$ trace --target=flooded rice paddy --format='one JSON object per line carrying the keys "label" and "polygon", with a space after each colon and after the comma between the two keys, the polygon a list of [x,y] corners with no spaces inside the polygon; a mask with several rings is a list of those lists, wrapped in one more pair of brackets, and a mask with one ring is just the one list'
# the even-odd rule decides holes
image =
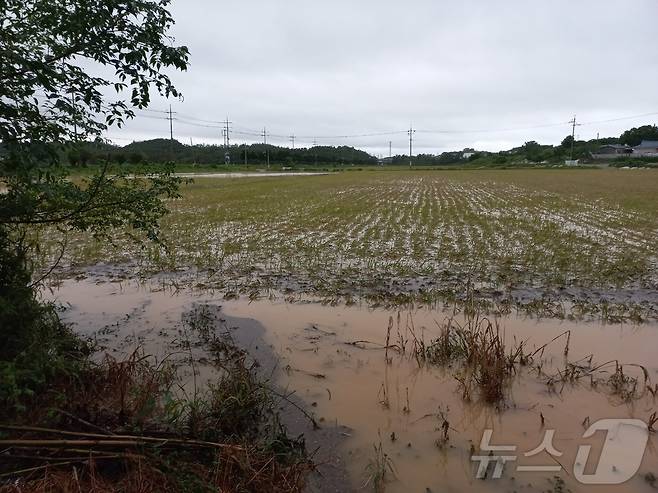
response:
{"label": "flooded rice paddy", "polygon": [[[658,173],[649,169],[630,175],[617,170],[524,170],[520,171],[352,172],[324,176],[256,177],[233,179],[198,178],[182,189],[183,197],[167,203],[172,213],[163,219],[164,245],[137,245],[119,233],[112,241],[95,241],[86,235],[69,234],[64,262],[66,272],[101,262],[131,264],[125,275],[150,277],[154,273],[194,269],[197,274],[189,282],[215,290],[253,297],[267,296],[270,290],[311,295],[333,302],[352,303],[363,298],[373,305],[394,306],[411,302],[427,304],[476,298],[482,308],[501,313],[517,310],[551,317],[641,321],[658,319]],[[46,231],[42,253],[51,260],[60,256],[61,232]]]}
{"label": "flooded rice paddy", "polygon": [[[213,375],[202,346],[180,353],[181,341],[195,337],[183,330],[181,322],[190,311],[211,307],[230,319],[235,338],[262,362],[262,371],[278,386],[294,394],[323,430],[335,431],[329,458],[320,470],[341,469],[346,480],[343,484],[320,479],[313,488],[324,491],[372,491],[381,486],[388,492],[533,491],[653,491],[650,474],[658,474],[657,436],[651,433],[638,472],[621,485],[585,485],[577,480],[575,472],[593,474],[607,439],[615,438],[602,432],[584,440],[585,429],[600,419],[629,418],[646,421],[658,405],[652,392],[644,389],[658,382],[658,325],[544,320],[509,315],[496,320],[507,347],[524,340],[529,353],[547,344],[534,360],[541,363],[541,371],[533,363],[515,370],[500,402],[485,404],[475,391],[467,400],[457,378],[460,366],[456,360],[442,366],[423,363],[410,351],[412,337],[428,342],[441,334],[441,327],[449,317],[463,324],[467,319],[461,311],[447,305],[416,309],[370,308],[363,304],[333,306],[320,304],[316,298],[298,298],[290,304],[283,295],[252,301],[245,297],[230,299],[210,291],[178,290],[153,283],[140,283],[91,275],[83,279],[64,281],[46,296],[64,305],[63,316],[79,333],[93,338],[101,349],[121,358],[138,348],[159,358],[179,358],[185,387],[200,386]],[[591,368],[615,359],[622,363],[627,376],[638,382],[631,397],[615,393],[608,383],[616,365],[607,365],[583,378],[565,382],[555,378],[571,364],[589,360]],[[477,467],[471,456],[489,456],[480,450],[485,430],[492,430],[489,444],[517,448],[503,455],[517,457],[503,466],[501,479],[493,479],[493,463],[484,479],[476,479]],[[628,464],[643,436],[640,429],[640,440],[615,443],[601,463],[613,476],[622,477],[633,464]],[[548,434],[553,433],[552,444],[559,455],[542,452],[526,457]],[[576,457],[580,446],[591,444],[590,458]],[[312,425],[305,421],[302,431],[311,434]],[[254,323],[263,330],[253,331]]]}

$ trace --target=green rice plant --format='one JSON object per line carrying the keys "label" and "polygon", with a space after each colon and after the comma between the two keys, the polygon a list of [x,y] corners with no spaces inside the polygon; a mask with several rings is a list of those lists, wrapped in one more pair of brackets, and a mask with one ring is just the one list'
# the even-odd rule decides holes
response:
{"label": "green rice plant", "polygon": [[373,444],[373,454],[366,468],[367,479],[363,486],[364,489],[370,486],[375,493],[384,493],[386,485],[390,480],[395,479],[396,475],[394,464],[389,455],[384,451],[382,443],[380,438],[379,444]]}

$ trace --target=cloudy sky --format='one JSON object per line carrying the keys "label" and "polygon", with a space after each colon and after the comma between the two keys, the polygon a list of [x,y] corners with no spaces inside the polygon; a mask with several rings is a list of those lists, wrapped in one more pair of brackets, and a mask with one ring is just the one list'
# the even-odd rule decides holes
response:
{"label": "cloudy sky", "polygon": [[[436,153],[468,147],[496,151],[534,140],[556,144],[572,130],[567,122],[575,115],[583,124],[575,132],[584,139],[618,134],[628,127],[658,122],[658,0],[415,0],[394,2],[386,0],[334,0],[330,1],[288,0],[244,0],[235,2],[203,0],[173,0],[172,11],[177,23],[173,31],[177,43],[189,46],[192,64],[186,73],[172,75],[185,101],[154,100],[151,110],[166,110],[170,101],[178,119],[174,124],[175,137],[184,142],[222,143],[221,130],[208,123],[229,117],[232,123],[231,143],[263,141],[255,135],[267,126],[270,144],[289,145],[288,135],[297,135],[296,146],[311,145],[315,137],[319,144],[347,144],[386,155],[391,140],[394,154],[408,152],[407,128],[416,128],[414,152]],[[119,144],[141,139],[168,136],[168,122],[153,111],[138,117],[121,130],[113,129],[107,134]]]}

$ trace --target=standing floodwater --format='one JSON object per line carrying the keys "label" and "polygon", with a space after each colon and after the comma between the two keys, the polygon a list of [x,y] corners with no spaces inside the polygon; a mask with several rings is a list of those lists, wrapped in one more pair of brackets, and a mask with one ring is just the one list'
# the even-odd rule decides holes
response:
{"label": "standing floodwater", "polygon": [[[163,358],[180,340],[180,320],[194,306],[215,305],[233,319],[254,319],[265,328],[257,339],[243,339],[250,350],[258,355],[258,346],[271,347],[277,363],[264,362],[280,386],[295,394],[321,427],[336,428],[340,438],[337,447],[354,489],[381,481],[388,491],[484,491],[545,490],[561,486],[560,471],[570,473],[561,477],[573,491],[584,491],[572,474],[580,443],[590,443],[599,455],[603,436],[582,440],[588,425],[604,418],[647,419],[655,403],[653,391],[645,390],[658,380],[654,348],[658,346],[658,327],[557,321],[505,316],[494,321],[505,346],[510,351],[522,341],[526,355],[535,355],[515,367],[499,401],[486,403],[477,384],[470,385],[467,396],[463,383],[471,370],[456,354],[448,361],[419,359],[418,344],[439,340],[448,328],[467,330],[469,317],[446,308],[403,310],[370,309],[363,306],[335,307],[312,303],[241,299],[227,300],[209,293],[175,292],[153,284],[117,283],[98,279],[65,282],[54,294],[56,300],[72,304],[63,316],[82,334],[94,337],[103,349],[116,355],[129,354],[137,347]],[[493,479],[493,467],[485,479],[476,479],[477,464],[471,457],[479,455],[482,436],[491,429],[490,444],[515,446],[519,457],[505,466],[501,479]],[[621,486],[597,487],[597,491],[652,491],[645,477],[658,466],[653,434],[637,475]],[[553,457],[545,452],[524,457],[542,443],[548,429],[554,430],[552,444],[562,455]],[[626,383],[614,388],[615,364],[599,365],[614,360],[623,365]],[[557,466],[560,472],[517,472],[515,467]],[[205,375],[203,348],[194,355],[199,375]],[[561,376],[572,367],[583,373],[567,379]],[[194,376],[188,372],[186,377],[188,385]]]}

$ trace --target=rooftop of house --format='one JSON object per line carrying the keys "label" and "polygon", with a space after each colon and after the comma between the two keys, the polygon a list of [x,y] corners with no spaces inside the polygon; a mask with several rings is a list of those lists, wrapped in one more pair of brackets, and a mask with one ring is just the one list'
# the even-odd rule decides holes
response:
{"label": "rooftop of house", "polygon": [[636,146],[636,148],[658,148],[658,141],[652,140],[643,140],[640,145]]}

